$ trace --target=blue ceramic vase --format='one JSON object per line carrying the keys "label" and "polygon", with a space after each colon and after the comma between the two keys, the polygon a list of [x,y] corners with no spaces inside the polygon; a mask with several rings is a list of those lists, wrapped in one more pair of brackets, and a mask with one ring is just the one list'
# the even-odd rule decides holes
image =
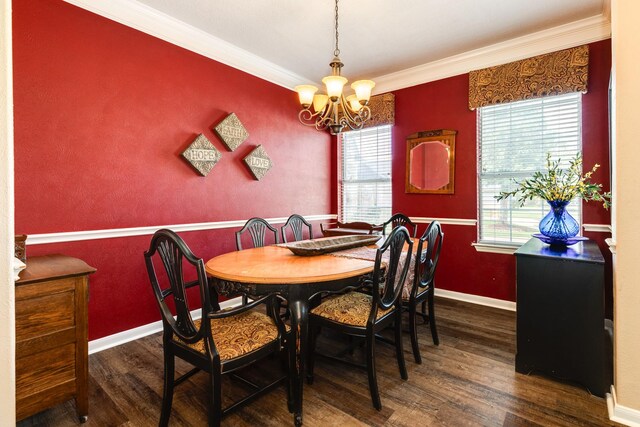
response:
{"label": "blue ceramic vase", "polygon": [[555,243],[560,244],[569,240],[578,234],[580,227],[577,221],[566,211],[566,206],[570,203],[567,201],[547,201],[551,208],[549,213],[539,222],[539,229],[541,233]]}

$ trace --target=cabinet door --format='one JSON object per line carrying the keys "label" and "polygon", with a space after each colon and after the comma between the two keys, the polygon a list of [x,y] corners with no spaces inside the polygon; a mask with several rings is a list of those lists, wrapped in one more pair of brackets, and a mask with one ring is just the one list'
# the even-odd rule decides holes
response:
{"label": "cabinet door", "polygon": [[594,394],[602,396],[604,392],[604,307],[603,292],[604,270],[602,264],[560,259],[520,256],[517,259],[517,342],[516,371],[524,373],[538,371],[560,379],[576,381],[583,384]]}

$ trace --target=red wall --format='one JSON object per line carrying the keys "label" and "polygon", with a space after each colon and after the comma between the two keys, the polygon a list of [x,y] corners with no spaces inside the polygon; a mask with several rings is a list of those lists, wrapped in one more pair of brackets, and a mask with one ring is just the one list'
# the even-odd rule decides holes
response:
{"label": "red wall", "polygon": [[[331,137],[301,125],[297,120],[298,104],[293,92],[58,0],[14,1],[13,19],[15,127],[15,233],[32,234],[247,219],[252,216],[283,217],[295,212],[308,215],[331,213],[334,205],[332,190]],[[159,320],[142,258],[150,236],[135,237],[28,246],[28,255],[63,253],[83,259],[98,270],[90,280],[89,337],[94,339]],[[180,155],[198,133],[203,133],[223,155],[208,177],[201,177]],[[194,252],[205,259],[234,249],[232,229],[181,233]],[[249,138],[234,152],[229,152],[211,129],[230,112],[235,112],[249,132]],[[262,144],[275,165],[262,181],[255,181],[241,160],[258,144]]]}
{"label": "red wall", "polygon": [[[477,215],[477,199],[476,112],[468,110],[468,74],[396,91],[396,120],[393,132],[393,210],[411,216],[424,217],[475,219]],[[478,239],[476,226],[444,225],[445,239],[437,279],[439,288],[505,300],[515,301],[515,258],[510,255],[477,252],[470,244]],[[453,129],[458,131],[456,140],[455,195],[405,194],[405,179],[406,137],[416,132],[434,129]],[[604,184],[605,189],[609,189],[608,87],[611,65],[611,53],[610,40],[590,44],[589,85],[588,93],[583,96],[583,152],[585,168],[599,162],[602,166],[594,177],[596,181]],[[610,214],[599,205],[583,203],[583,224],[610,224]],[[597,241],[608,262],[609,300],[610,307],[610,273],[611,257],[604,240],[610,234],[600,233],[584,233],[588,237]]]}
{"label": "red wall", "polygon": [[[293,92],[57,0],[33,0],[13,3],[14,57],[16,234],[31,234],[234,220],[253,216],[280,217],[296,212],[309,215],[336,212],[336,154],[328,134],[304,127],[297,122],[297,101]],[[468,109],[468,75],[464,75],[396,91],[396,124],[393,131],[393,211],[421,217],[476,218],[476,115]],[[89,333],[91,340],[159,320],[141,255],[148,245],[149,236],[108,239],[28,246],[28,254],[63,253],[83,259],[99,270],[90,278]],[[470,244],[476,240],[476,227],[445,225],[446,240],[438,275],[438,288],[515,301],[515,264],[513,256],[476,252]],[[404,193],[406,136],[418,131],[444,128],[457,130],[455,195],[417,195]],[[583,97],[583,133],[585,165],[599,162],[603,166],[595,178],[609,188],[607,91],[611,62],[610,41],[591,44],[589,93]],[[224,155],[208,177],[200,177],[180,155],[198,133],[203,133]],[[180,233],[194,251],[205,259],[234,249],[232,229]],[[251,136],[234,152],[229,152],[211,130],[229,112],[236,112]],[[254,181],[241,159],[257,145],[262,143],[275,165],[262,181]],[[584,204],[584,223],[609,224],[609,214],[597,205]],[[585,233],[599,243],[611,266],[604,233]]]}

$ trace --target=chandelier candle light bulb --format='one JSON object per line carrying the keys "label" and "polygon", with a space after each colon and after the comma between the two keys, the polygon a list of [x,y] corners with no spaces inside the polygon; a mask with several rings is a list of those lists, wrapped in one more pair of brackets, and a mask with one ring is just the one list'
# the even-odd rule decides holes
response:
{"label": "chandelier candle light bulb", "polygon": [[300,85],[295,87],[295,89],[298,93],[300,102],[304,108],[308,108],[314,100],[314,94],[317,92],[318,88],[314,86],[310,85]]}
{"label": "chandelier candle light bulb", "polygon": [[339,58],[340,51],[338,45],[338,0],[335,0],[335,44],[334,57],[330,64],[332,74],[322,79],[326,89],[326,94],[321,93],[317,94],[317,87],[310,85],[299,85],[294,88],[298,94],[300,102],[303,108],[299,113],[300,122],[308,126],[313,126],[318,130],[329,129],[331,134],[341,133],[346,128],[353,129],[362,129],[365,122],[371,118],[371,112],[368,106],[372,90],[376,86],[372,80],[359,80],[350,85],[356,93],[345,97],[344,87],[348,80],[341,75],[341,70],[344,65]]}

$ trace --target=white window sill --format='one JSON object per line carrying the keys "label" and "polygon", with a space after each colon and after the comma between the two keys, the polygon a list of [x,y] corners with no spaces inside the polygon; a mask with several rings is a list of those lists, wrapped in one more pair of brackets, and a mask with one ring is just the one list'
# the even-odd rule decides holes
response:
{"label": "white window sill", "polygon": [[502,244],[480,243],[474,242],[470,244],[475,248],[477,252],[494,253],[511,255],[522,245],[518,244]]}

